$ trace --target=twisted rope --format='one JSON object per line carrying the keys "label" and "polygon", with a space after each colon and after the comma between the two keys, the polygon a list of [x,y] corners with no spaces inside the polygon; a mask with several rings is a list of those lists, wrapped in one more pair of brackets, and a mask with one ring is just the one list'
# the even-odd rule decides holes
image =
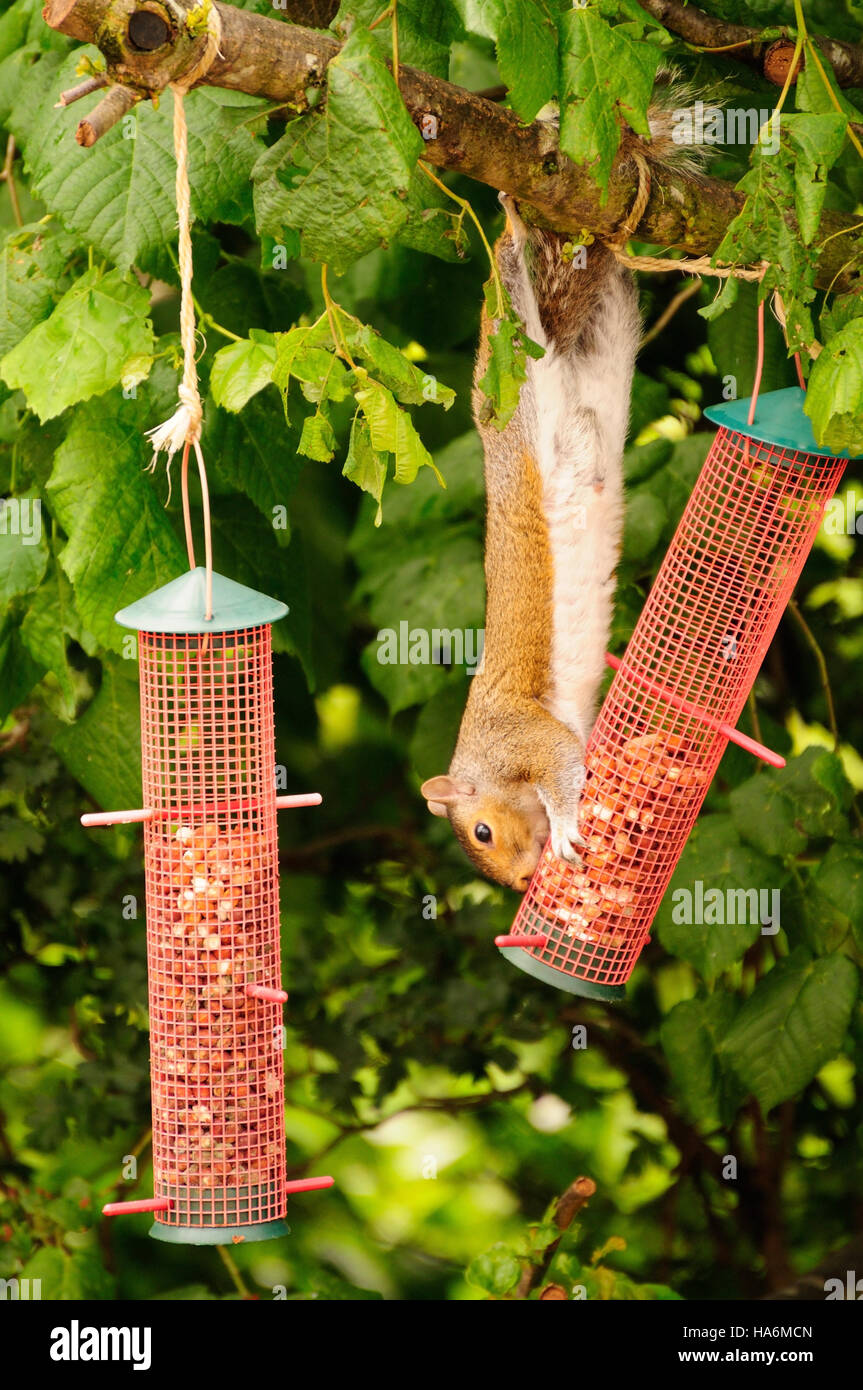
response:
{"label": "twisted rope", "polygon": [[631,156],[638,170],[638,188],[628,214],[612,235],[604,240],[619,262],[634,270],[657,272],[677,271],[685,274],[723,278],[731,277],[747,281],[760,281],[767,268],[767,262],[751,267],[719,266],[712,264],[710,256],[673,258],[629,254],[624,247],[636,231],[650,199],[651,189],[651,176],[649,162],[638,149],[633,149]]}
{"label": "twisted rope", "polygon": [[196,320],[192,288],[193,262],[191,235],[191,197],[188,162],[188,132],[184,102],[186,91],[203,77],[218,53],[221,25],[217,10],[211,4],[208,11],[206,42],[189,66],[172,85],[173,105],[173,135],[176,166],[175,193],[178,217],[178,255],[181,293],[180,332],[183,355],[183,375],[178,389],[179,405],[170,418],[146,433],[154,448],[150,471],[155,470],[160,452],[166,452],[170,499],[170,467],[174,454],[182,449],[181,481],[185,537],[190,568],[195,568],[195,554],[188,491],[188,463],[190,448],[195,452],[201,486],[204,522],[206,577],[206,620],[212,619],[212,542],[208,484],[200,442],[203,414],[196,364]]}
{"label": "twisted rope", "polygon": [[173,90],[173,127],[176,164],[176,199],[178,215],[178,253],[181,291],[180,330],[183,359],[183,375],[178,391],[180,405],[168,420],[147,432],[154,450],[151,467],[155,468],[159,453],[167,452],[169,469],[172,456],[187,442],[194,444],[199,440],[203,413],[196,366],[196,320],[192,293],[193,259],[192,255],[190,189],[188,169],[188,136],[184,105],[184,90],[175,86]]}

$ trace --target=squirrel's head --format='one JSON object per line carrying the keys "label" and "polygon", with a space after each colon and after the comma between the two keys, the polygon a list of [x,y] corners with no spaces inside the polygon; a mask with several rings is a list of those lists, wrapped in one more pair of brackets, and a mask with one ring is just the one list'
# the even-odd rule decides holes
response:
{"label": "squirrel's head", "polygon": [[474,864],[488,878],[521,892],[527,891],[549,833],[548,819],[534,789],[525,783],[515,784],[504,792],[484,792],[471,782],[448,775],[439,775],[426,781],[420,789],[432,814],[448,818],[459,841]]}

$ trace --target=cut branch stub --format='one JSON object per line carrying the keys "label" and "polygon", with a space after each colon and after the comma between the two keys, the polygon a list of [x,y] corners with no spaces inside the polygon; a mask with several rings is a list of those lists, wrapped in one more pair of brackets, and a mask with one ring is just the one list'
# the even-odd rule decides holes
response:
{"label": "cut branch stub", "polygon": [[154,6],[140,8],[130,16],[127,28],[127,37],[132,48],[139,52],[153,52],[168,42],[172,34],[171,26],[167,17]]}
{"label": "cut branch stub", "polygon": [[[763,69],[766,78],[778,86],[783,86],[793,62],[796,45],[792,39],[780,39],[770,45],[764,56]],[[792,80],[796,81],[804,65],[802,53],[797,61]]]}
{"label": "cut branch stub", "polygon": [[[761,28],[726,21],[708,14],[687,0],[638,0],[639,4],[668,30],[705,52],[721,56],[727,51],[734,60],[747,63],[761,69],[766,79],[780,86],[786,77],[777,61],[767,62],[772,49]],[[812,41],[832,68],[839,86],[858,86],[863,84],[863,45],[820,35],[811,35]],[[793,30],[787,30],[785,39],[779,39],[779,44],[789,42],[794,47]]]}
{"label": "cut branch stub", "polygon": [[205,61],[208,42],[207,34],[190,34],[185,23],[187,13],[194,6],[181,0],[48,0],[42,15],[48,24],[74,37],[94,43],[105,57],[107,73],[114,82],[136,90],[140,96],[154,96],[194,71]]}
{"label": "cut branch stub", "polygon": [[85,148],[93,146],[99,138],[127,115],[142,98],[143,94],[139,91],[120,83],[114,83],[89,116],[79,122],[76,132],[76,141]]}

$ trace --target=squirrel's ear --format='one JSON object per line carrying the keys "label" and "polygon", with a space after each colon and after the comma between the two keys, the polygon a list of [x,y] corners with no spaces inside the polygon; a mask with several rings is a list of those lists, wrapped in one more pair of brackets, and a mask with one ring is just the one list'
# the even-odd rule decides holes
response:
{"label": "squirrel's ear", "polygon": [[476,792],[474,785],[464,782],[456,781],[447,775],[439,775],[424,782],[421,788],[421,793],[427,800],[429,809],[432,814],[443,817],[447,815],[447,804],[452,802],[465,795],[472,795]]}

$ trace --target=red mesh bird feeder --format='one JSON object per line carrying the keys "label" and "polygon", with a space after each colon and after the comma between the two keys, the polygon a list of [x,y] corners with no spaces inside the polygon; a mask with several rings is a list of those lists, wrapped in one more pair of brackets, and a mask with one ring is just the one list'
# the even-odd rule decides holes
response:
{"label": "red mesh bird feeder", "polygon": [[649,935],[649,929],[729,740],[778,767],[784,760],[734,729],[848,458],[832,456],[817,446],[803,408],[804,392],[796,387],[761,396],[753,413],[748,399],[715,407],[705,413],[720,427],[622,660],[608,659],[617,672],[601,708],[586,751],[586,782],[580,808],[583,865],[558,860],[547,845],[509,934],[495,941],[518,968],[568,992],[609,1000],[619,998]]}
{"label": "red mesh bird feeder", "polygon": [[284,1115],[280,961],[277,808],[319,804],[319,794],[276,797],[270,624],[288,611],[284,604],[213,573],[211,598],[204,568],[195,569],[117,614],[117,621],[139,632],[144,808],[83,816],[84,825],[144,822],[154,1184],[154,1198],[106,1206],[106,1214],[145,1210],[156,1213],[151,1235],[166,1242],[211,1244],[263,1239],[284,1233],[288,1192],[332,1185],[331,1177],[287,1183]]}

